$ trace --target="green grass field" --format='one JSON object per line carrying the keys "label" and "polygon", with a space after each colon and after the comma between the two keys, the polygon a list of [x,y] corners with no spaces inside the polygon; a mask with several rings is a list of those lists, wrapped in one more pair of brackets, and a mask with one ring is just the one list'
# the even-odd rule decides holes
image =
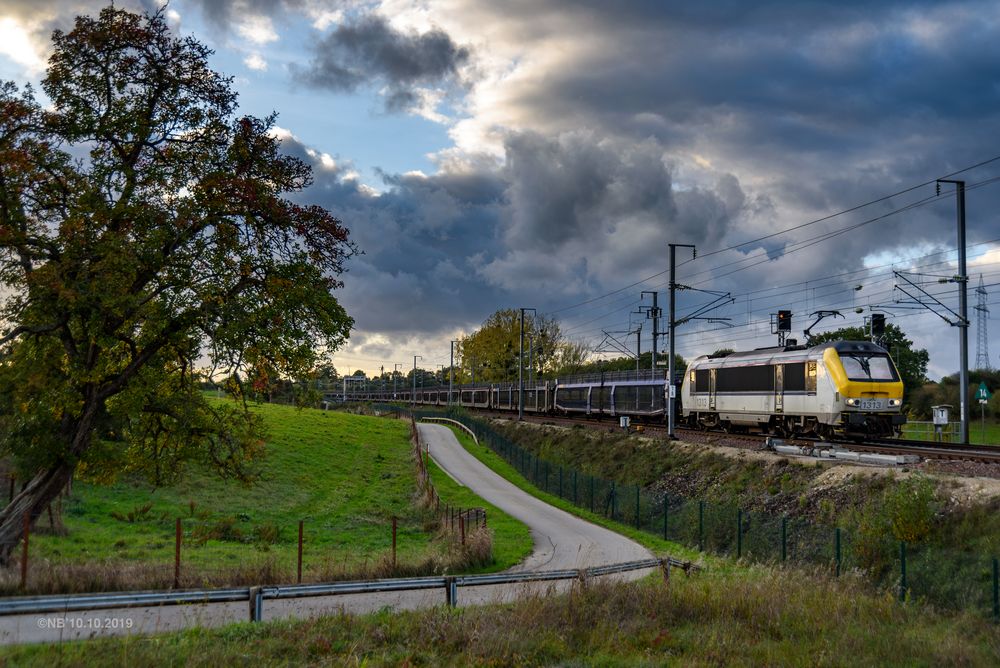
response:
{"label": "green grass field", "polygon": [[150,638],[139,637],[0,649],[0,659],[17,666],[158,666],[287,665],[416,666],[712,666],[735,665],[788,666],[902,665],[911,666],[995,666],[1000,660],[1000,640],[994,624],[972,616],[944,616],[920,606],[906,605],[873,593],[853,578],[834,579],[798,571],[754,566],[729,572],[711,570],[687,577],[677,573],[666,586],[656,577],[628,585],[594,582],[567,595],[532,598],[512,604],[452,609],[441,606],[428,610],[394,613],[386,611],[364,616],[334,615],[317,619],[236,624],[222,629],[198,629]]}
{"label": "green grass field", "polygon": [[[1000,423],[991,418],[982,421],[978,413],[978,406],[974,404],[971,408],[969,427],[969,439],[971,444],[1000,446]],[[904,427],[904,438],[916,440],[934,440],[933,426],[925,424],[910,424]],[[957,424],[951,428],[957,431]],[[956,436],[951,439],[957,441]]]}
{"label": "green grass field", "polygon": [[[102,577],[110,587],[159,586],[172,581],[175,519],[183,518],[182,577],[186,584],[233,582],[257,578],[286,581],[296,570],[298,521],[304,521],[304,579],[327,579],[377,573],[392,552],[391,517],[398,517],[397,547],[399,564],[425,564],[444,546],[434,544],[434,513],[416,505],[416,472],[411,453],[409,425],[403,421],[273,405],[255,407],[264,416],[269,432],[262,479],[250,486],[226,480],[193,466],[174,484],[157,490],[142,482],[122,480],[108,486],[78,480],[62,511],[67,535],[47,535],[45,518],[31,541],[29,590],[42,591],[102,588]],[[487,570],[509,568],[531,550],[530,536],[525,526],[487,505],[495,539],[495,561]],[[483,502],[439,472],[433,475],[442,499],[454,506],[484,506]],[[85,567],[96,569],[94,574],[82,577],[80,569],[56,575],[58,568]],[[9,573],[4,586],[9,592],[16,581]],[[74,577],[82,581],[75,584],[65,581]]]}
{"label": "green grass field", "polygon": [[[940,613],[925,605],[898,603],[891,595],[873,590],[860,576],[834,578],[825,572],[767,566],[749,566],[726,559],[703,557],[705,569],[688,577],[676,572],[666,587],[657,575],[629,585],[594,582],[565,596],[534,598],[509,605],[394,613],[387,611],[359,617],[336,615],[319,619],[235,625],[219,630],[196,629],[153,639],[129,638],[0,650],[0,657],[15,665],[104,665],[211,666],[245,662],[249,656],[262,665],[471,665],[494,666],[550,665],[649,666],[779,665],[800,666],[885,665],[937,666],[942,665],[994,666],[1000,662],[1000,637],[993,623],[975,614]],[[696,557],[691,551],[589,514],[534,488],[494,453],[458,431],[459,440],[480,460],[534,495],[577,514],[630,535],[655,550]],[[461,495],[453,481],[432,466],[432,475],[442,495]]]}

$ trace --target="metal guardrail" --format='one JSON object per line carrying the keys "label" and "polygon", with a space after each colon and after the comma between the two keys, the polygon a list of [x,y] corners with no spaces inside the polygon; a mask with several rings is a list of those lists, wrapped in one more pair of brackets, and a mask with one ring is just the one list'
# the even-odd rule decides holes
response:
{"label": "metal guardrail", "polygon": [[445,589],[447,605],[457,606],[457,588],[464,587],[587,578],[659,567],[666,573],[670,567],[680,568],[687,572],[698,567],[691,563],[667,557],[649,559],[576,570],[577,569],[459,576],[440,576],[279,586],[266,586],[205,590],[124,592],[91,594],[0,598],[0,616],[63,612],[77,612],[124,608],[235,602],[249,602],[251,622],[262,619],[263,601],[337,595]]}
{"label": "metal guardrail", "polygon": [[423,416],[419,419],[422,421],[447,422],[453,424],[468,433],[473,439],[478,446],[479,443],[478,438],[474,431],[460,421],[449,418],[441,417]]}

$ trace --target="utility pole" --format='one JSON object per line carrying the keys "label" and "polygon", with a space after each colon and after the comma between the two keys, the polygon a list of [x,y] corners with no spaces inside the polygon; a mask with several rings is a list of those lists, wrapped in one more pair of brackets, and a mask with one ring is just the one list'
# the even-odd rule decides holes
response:
{"label": "utility pole", "polygon": [[393,380],[393,399],[395,400],[397,397],[397,385],[398,369],[403,365],[400,363],[394,363]]}
{"label": "utility pole", "polygon": [[454,381],[454,346],[457,341],[453,340],[450,343],[451,347],[449,373],[449,390],[448,405],[452,406],[452,400]]}
{"label": "utility pole", "polygon": [[675,349],[676,305],[675,293],[676,289],[676,247],[692,248],[693,258],[696,257],[696,249],[694,245],[688,244],[669,244],[669,322],[668,326],[669,338],[669,348],[667,390],[668,438],[675,439],[675,403],[676,391],[674,383],[675,369]]}
{"label": "utility pole", "polygon": [[417,359],[422,359],[422,356],[414,355],[413,358],[412,390],[411,395],[411,405],[415,406],[416,393],[417,381],[416,371],[417,369],[416,365]]}
{"label": "utility pole", "polygon": [[658,291],[642,291],[640,294],[640,299],[647,294],[652,294],[653,302],[652,308],[647,313],[647,317],[652,319],[652,344],[651,370],[655,371],[656,367],[658,339],[659,334],[658,329],[658,320],[660,316],[660,310],[658,306]]}
{"label": "utility pole", "polygon": [[969,444],[968,365],[968,328],[969,328],[967,291],[968,279],[966,263],[966,222],[965,199],[965,181],[961,180],[939,179],[937,183],[937,190],[940,195],[940,183],[950,183],[955,185],[957,200],[958,250],[958,275],[954,278],[959,285],[959,321],[957,325],[960,330],[960,430],[961,443]]}
{"label": "utility pole", "polygon": [[641,344],[641,321],[636,330],[637,343],[636,354],[636,367],[637,375],[640,370]]}
{"label": "utility pole", "polygon": [[528,350],[528,378],[529,386],[534,387],[533,353],[534,343],[533,338],[529,331]]}
{"label": "utility pole", "polygon": [[518,369],[519,395],[518,402],[518,421],[523,420],[524,394],[524,380],[523,376],[524,366],[523,362],[524,336],[524,315],[526,311],[536,312],[534,308],[521,308],[520,310],[520,335]]}

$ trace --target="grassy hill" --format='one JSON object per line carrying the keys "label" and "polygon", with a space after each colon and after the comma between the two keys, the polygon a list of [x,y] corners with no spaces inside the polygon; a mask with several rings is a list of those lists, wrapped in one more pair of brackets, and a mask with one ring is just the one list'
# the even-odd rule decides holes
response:
{"label": "grassy hill", "polygon": [[[261,479],[250,486],[220,479],[210,472],[192,466],[171,486],[154,489],[144,482],[122,479],[108,486],[77,480],[71,498],[63,502],[64,535],[47,534],[45,518],[31,541],[29,589],[39,591],[100,589],[139,586],[166,586],[172,583],[175,521],[180,516],[183,529],[182,580],[189,585],[294,579],[296,565],[298,522],[304,521],[304,579],[330,579],[382,573],[391,550],[391,517],[398,517],[398,561],[410,571],[432,569],[441,551],[432,512],[416,505],[416,474],[411,455],[409,425],[402,421],[272,405],[255,407],[264,417],[269,433]],[[490,513],[499,557],[490,569],[506,568],[524,557],[532,546],[527,528],[491,508]],[[434,476],[441,497],[454,505],[468,506],[484,504],[438,471]],[[16,584],[16,573],[6,573],[2,586],[11,594]]]}

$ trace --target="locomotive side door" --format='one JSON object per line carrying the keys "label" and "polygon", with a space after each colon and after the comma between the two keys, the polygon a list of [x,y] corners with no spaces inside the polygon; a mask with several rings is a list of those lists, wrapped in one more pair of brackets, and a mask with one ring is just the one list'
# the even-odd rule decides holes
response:
{"label": "locomotive side door", "polygon": [[784,364],[779,364],[774,367],[775,371],[774,384],[774,409],[777,414],[783,412],[783,376]]}
{"label": "locomotive side door", "polygon": [[709,370],[709,410],[715,410],[716,406],[716,384],[717,370],[713,368]]}

